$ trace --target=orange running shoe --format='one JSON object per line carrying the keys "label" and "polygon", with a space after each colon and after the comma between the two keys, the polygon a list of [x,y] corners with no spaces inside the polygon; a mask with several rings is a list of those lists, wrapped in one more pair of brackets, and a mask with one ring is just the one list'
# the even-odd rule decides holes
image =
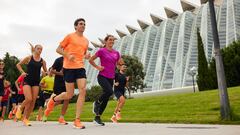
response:
{"label": "orange running shoe", "polygon": [[13,113],[14,112],[10,111],[8,117],[8,119],[12,119],[13,117]]}
{"label": "orange running shoe", "polygon": [[13,109],[13,114],[16,114],[17,110],[17,107],[15,107],[14,111]]}
{"label": "orange running shoe", "polygon": [[117,123],[118,122],[115,115],[114,114],[111,118],[111,120],[113,123]]}
{"label": "orange running shoe", "polygon": [[116,119],[119,120],[121,119],[121,114],[122,113],[118,112],[116,114]]}
{"label": "orange running shoe", "polygon": [[38,115],[36,117],[36,121],[42,121],[42,117]]}
{"label": "orange running shoe", "polygon": [[19,106],[16,113],[16,118],[19,119],[21,119],[22,115],[22,111]]}
{"label": "orange running shoe", "polygon": [[54,103],[53,97],[55,96],[53,93],[49,100],[47,104],[47,107],[45,111],[44,110],[44,114],[47,118],[52,110],[53,112],[55,101]]}
{"label": "orange running shoe", "polygon": [[2,117],[0,117],[0,122],[4,122],[4,118]]}
{"label": "orange running shoe", "polygon": [[73,122],[73,127],[76,128],[80,129],[84,129],[86,127],[81,123],[80,119],[75,119],[74,124]]}
{"label": "orange running shoe", "polygon": [[63,125],[67,125],[68,124],[64,119],[63,117],[59,117],[58,121],[59,123],[59,124]]}
{"label": "orange running shoe", "polygon": [[15,122],[18,122],[18,119],[16,117],[12,120]]}
{"label": "orange running shoe", "polygon": [[25,118],[23,120],[24,125],[27,126],[31,126],[31,124],[29,120]]}

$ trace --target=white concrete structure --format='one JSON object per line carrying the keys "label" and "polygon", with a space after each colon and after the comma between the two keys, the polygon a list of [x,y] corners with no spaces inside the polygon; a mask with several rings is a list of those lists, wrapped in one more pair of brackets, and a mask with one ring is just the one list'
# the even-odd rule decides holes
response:
{"label": "white concrete structure", "polygon": [[[183,13],[179,13],[170,8],[166,7],[164,9],[168,18],[166,19],[153,14],[150,14],[153,24],[151,24],[141,20],[137,20],[141,30],[138,29],[132,26],[126,25],[129,33],[123,32],[117,29],[117,32],[120,38],[115,42],[114,48],[122,53],[122,55],[128,55],[137,56],[144,66],[144,70],[146,74],[144,81],[149,89],[153,90],[159,90],[177,88],[192,86],[192,78],[189,74],[190,67],[198,67],[197,56],[198,58],[197,43],[197,31],[199,28],[203,43],[206,57],[209,61],[213,56],[213,41],[209,8],[207,0],[201,0],[201,5],[195,5],[185,0],[181,0],[181,2]],[[215,6],[218,26],[220,43],[221,48],[225,47],[234,41],[240,39],[240,0],[215,0]],[[97,84],[96,81],[97,71],[90,66],[87,70],[89,70],[88,80],[91,85]]]}

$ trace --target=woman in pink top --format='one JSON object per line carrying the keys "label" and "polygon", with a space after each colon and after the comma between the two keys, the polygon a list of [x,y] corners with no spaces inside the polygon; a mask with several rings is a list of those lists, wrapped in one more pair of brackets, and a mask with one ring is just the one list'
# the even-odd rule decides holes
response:
{"label": "woman in pink top", "polygon": [[[113,93],[113,81],[115,77],[115,69],[117,64],[120,63],[121,60],[120,59],[121,57],[119,52],[113,49],[113,45],[114,43],[115,37],[111,35],[107,35],[104,40],[106,42],[105,43],[104,47],[99,49],[90,59],[89,61],[91,65],[95,67],[98,71],[99,69],[99,73],[97,77],[99,85],[102,87],[103,91],[102,95],[100,96],[98,100],[96,100],[93,104],[93,113],[96,115],[94,119],[94,123],[103,126],[105,125],[102,121],[100,117],[104,111],[107,105],[109,98]],[[93,61],[97,58],[100,58],[100,65],[95,65],[97,64]]]}

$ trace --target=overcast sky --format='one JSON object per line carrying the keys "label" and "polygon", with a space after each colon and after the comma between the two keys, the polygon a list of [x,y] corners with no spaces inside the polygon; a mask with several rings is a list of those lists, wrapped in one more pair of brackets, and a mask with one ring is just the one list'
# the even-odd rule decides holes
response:
{"label": "overcast sky", "polygon": [[[127,33],[126,24],[133,26],[140,29],[136,19],[143,20],[152,24],[150,13],[166,18],[164,7],[168,7],[182,13],[182,10],[180,0],[0,0],[0,15],[1,19],[0,24],[0,58],[3,58],[5,53],[8,52],[12,55],[16,56],[21,59],[30,54],[30,49],[27,43],[28,41],[34,44],[42,44],[43,48],[42,57],[47,61],[47,65],[51,66],[55,58],[59,56],[55,51],[56,48],[61,40],[69,33],[74,31],[73,23],[76,18],[83,17],[86,21],[86,25],[85,36],[91,41],[99,42],[98,38],[104,38],[107,33],[118,36],[115,30],[118,29]],[[200,5],[200,0],[186,0],[197,5]]]}

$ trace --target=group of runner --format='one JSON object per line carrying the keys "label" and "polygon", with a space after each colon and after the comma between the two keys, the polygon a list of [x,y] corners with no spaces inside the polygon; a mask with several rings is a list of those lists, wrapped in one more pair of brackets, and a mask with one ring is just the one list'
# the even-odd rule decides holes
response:
{"label": "group of runner", "polygon": [[[88,39],[83,34],[85,30],[85,21],[82,17],[74,21],[75,32],[68,34],[60,43],[56,50],[62,57],[57,58],[51,68],[47,71],[46,62],[41,56],[42,50],[43,49],[42,45],[37,44],[35,46],[29,43],[31,46],[32,55],[24,58],[16,65],[21,74],[16,82],[18,91],[22,89],[25,97],[24,101],[16,107],[15,112],[17,119],[22,119],[25,126],[31,126],[29,119],[30,115],[34,108],[37,98],[42,99],[38,114],[37,120],[41,120],[46,122],[49,115],[54,109],[54,107],[60,104],[63,104],[60,116],[58,120],[60,124],[68,124],[64,119],[70,99],[74,96],[75,82],[76,82],[79,92],[76,104],[76,109],[75,118],[72,125],[76,128],[84,129],[85,127],[80,118],[85,100],[86,90],[86,71],[84,67],[84,63],[85,59],[89,60],[89,63],[99,71],[97,78],[99,85],[102,87],[103,91],[99,98],[93,103],[93,113],[95,114],[94,123],[102,126],[106,125],[102,122],[101,117],[106,107],[110,97],[114,93],[118,100],[118,102],[111,119],[115,124],[121,117],[121,109],[125,102],[124,94],[125,90],[124,88],[127,83],[128,79],[125,74],[126,66],[119,52],[113,49],[115,37],[111,35],[107,35],[104,40],[104,47],[100,48],[92,57],[88,51],[89,43]],[[2,80],[4,80],[4,76],[2,71],[2,67],[0,64],[0,102],[2,99],[3,94],[2,89]],[[45,72],[49,74],[41,80],[41,69]],[[98,57],[100,60],[100,65],[96,65],[95,61]],[[46,100],[46,111],[42,111]],[[24,65],[28,66],[25,72],[22,67]],[[116,72],[116,67],[120,70],[117,74]],[[40,88],[43,90],[39,93]]]}

